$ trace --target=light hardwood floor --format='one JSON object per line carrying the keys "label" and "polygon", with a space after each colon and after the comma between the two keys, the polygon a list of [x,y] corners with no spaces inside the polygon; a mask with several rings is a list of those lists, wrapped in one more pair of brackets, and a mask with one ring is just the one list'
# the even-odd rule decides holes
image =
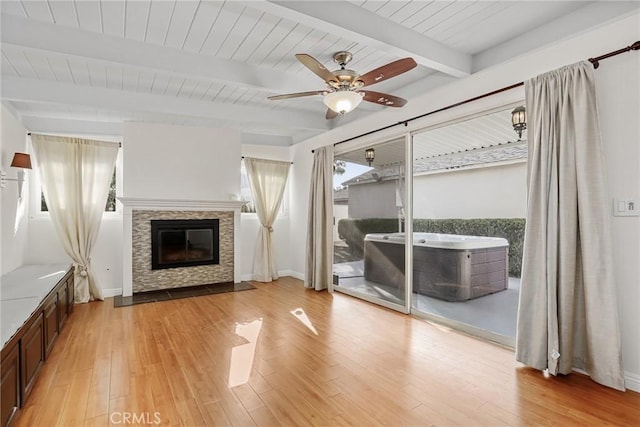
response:
{"label": "light hardwood floor", "polygon": [[77,305],[44,368],[28,401],[16,421],[15,426],[96,426],[142,424],[160,421],[162,426],[341,425],[416,425],[504,426],[509,425],[640,425],[640,395],[632,392],[621,393],[598,385],[578,374],[552,379],[516,363],[512,351],[347,296],[306,290],[297,279],[284,278],[269,284],[256,284],[256,290],[114,308],[113,300]]}

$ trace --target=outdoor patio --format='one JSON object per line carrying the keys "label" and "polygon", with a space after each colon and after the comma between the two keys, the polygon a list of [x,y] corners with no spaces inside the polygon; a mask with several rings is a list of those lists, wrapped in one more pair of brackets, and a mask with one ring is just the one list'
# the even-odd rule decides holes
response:
{"label": "outdoor patio", "polygon": [[[414,293],[413,298],[413,308],[418,311],[475,327],[511,339],[515,339],[520,280],[519,278],[510,277],[508,286],[506,290],[467,301],[455,302],[450,302]],[[365,280],[364,275],[364,260],[341,262],[334,264],[333,271],[339,278],[339,287],[368,296],[399,304],[404,304],[404,290]]]}

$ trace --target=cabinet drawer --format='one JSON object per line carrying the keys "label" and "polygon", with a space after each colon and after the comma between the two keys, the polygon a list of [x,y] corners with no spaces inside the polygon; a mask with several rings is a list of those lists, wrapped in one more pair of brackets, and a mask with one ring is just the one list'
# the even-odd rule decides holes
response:
{"label": "cabinet drawer", "polygon": [[25,401],[31,390],[34,384],[40,369],[44,361],[44,326],[43,313],[41,312],[28,328],[20,342],[21,348],[21,357],[22,401]]}
{"label": "cabinet drawer", "polygon": [[44,307],[44,336],[45,358],[49,356],[59,332],[59,315],[57,293],[49,298]]}
{"label": "cabinet drawer", "polygon": [[19,345],[16,343],[11,350],[3,350],[2,354],[1,369],[1,387],[0,394],[1,398],[0,421],[2,427],[9,426],[20,406],[20,391],[19,356]]}
{"label": "cabinet drawer", "polygon": [[67,291],[67,303],[68,301],[67,313],[70,314],[73,312],[73,308],[75,303],[74,277],[73,272],[66,283]]}
{"label": "cabinet drawer", "polygon": [[67,317],[68,313],[68,286],[63,286],[57,291],[58,299],[57,297],[58,303],[58,330],[62,330],[63,325]]}

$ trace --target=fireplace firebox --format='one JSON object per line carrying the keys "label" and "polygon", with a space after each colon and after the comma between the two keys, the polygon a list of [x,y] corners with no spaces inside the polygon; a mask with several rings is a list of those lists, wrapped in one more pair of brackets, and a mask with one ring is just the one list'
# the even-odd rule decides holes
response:
{"label": "fireplace firebox", "polygon": [[219,219],[197,219],[195,220],[151,220],[152,270],[202,265],[219,264]]}

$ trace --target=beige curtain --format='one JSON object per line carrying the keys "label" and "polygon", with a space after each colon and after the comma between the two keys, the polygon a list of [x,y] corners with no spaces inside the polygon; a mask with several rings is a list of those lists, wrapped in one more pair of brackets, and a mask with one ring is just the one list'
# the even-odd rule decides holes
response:
{"label": "beige curtain", "polygon": [[516,357],[518,361],[553,374],[569,374],[574,367],[584,370],[597,382],[624,391],[618,311],[612,263],[612,249],[609,216],[610,201],[607,192],[597,110],[593,68],[589,62],[583,61],[531,79],[525,85],[528,122],[528,199],[521,288],[518,316]]}
{"label": "beige curtain", "polygon": [[91,254],[100,226],[108,195],[109,187],[118,151],[118,143],[89,140],[84,139],[33,134],[31,137],[37,169],[42,181],[42,188],[51,218],[59,238],[66,252],[73,260],[75,267],[75,302],[86,302],[96,299],[103,300],[101,289],[96,282],[90,267]]}
{"label": "beige curtain", "polygon": [[272,246],[272,238],[273,226],[279,213],[291,163],[285,162],[244,157],[244,161],[258,218],[262,226],[259,231],[254,262],[254,280],[267,282],[278,279],[277,264]]}
{"label": "beige curtain", "polygon": [[333,146],[316,148],[312,169],[309,202],[309,214],[307,234],[306,264],[305,277],[305,287],[321,290],[329,287],[332,282],[333,248]]}

